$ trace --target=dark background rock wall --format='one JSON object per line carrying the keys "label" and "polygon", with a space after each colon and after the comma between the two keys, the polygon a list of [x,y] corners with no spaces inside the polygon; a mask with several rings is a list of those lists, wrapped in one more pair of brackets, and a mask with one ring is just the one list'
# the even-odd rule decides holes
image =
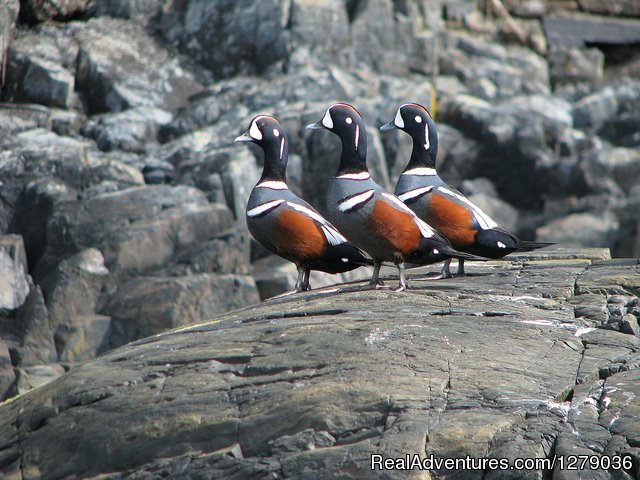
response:
{"label": "dark background rock wall", "polygon": [[[327,178],[337,162],[338,146],[328,135],[307,135],[303,126],[318,119],[330,101],[348,101],[358,106],[369,128],[369,164],[375,179],[391,188],[408,157],[410,144],[399,135],[379,135],[377,127],[391,118],[400,102],[416,101],[431,107],[440,128],[440,172],[502,223],[525,236],[575,246],[609,246],[616,257],[640,257],[640,55],[640,5],[636,2],[597,1],[343,0],[76,0],[72,1],[0,0],[0,43],[2,66],[0,127],[0,397],[8,397],[59,376],[67,368],[108,349],[154,333],[258,301],[292,286],[292,270],[251,243],[244,222],[244,203],[261,170],[258,152],[232,143],[254,114],[269,113],[280,117],[291,139],[289,177],[292,188],[322,211]],[[337,280],[317,275],[314,286]]]}

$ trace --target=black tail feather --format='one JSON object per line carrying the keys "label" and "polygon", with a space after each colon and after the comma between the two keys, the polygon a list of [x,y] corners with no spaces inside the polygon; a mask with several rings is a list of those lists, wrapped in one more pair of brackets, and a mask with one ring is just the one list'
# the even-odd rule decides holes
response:
{"label": "black tail feather", "polygon": [[542,248],[556,244],[551,242],[538,242],[518,240],[516,252],[527,252]]}

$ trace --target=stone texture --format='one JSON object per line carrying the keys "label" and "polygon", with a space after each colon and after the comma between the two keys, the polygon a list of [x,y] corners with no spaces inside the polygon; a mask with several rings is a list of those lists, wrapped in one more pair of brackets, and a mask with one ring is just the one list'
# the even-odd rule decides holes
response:
{"label": "stone texture", "polygon": [[49,0],[45,1],[37,0],[21,0],[21,6],[20,13],[21,19],[29,23],[43,22],[49,20],[58,20],[62,21],[87,14],[91,11],[94,3],[93,0]]}
{"label": "stone texture", "polygon": [[0,237],[0,311],[15,310],[23,304],[29,293],[30,289],[28,281],[27,264],[27,260],[23,242],[21,237],[16,235],[8,235]]}
{"label": "stone texture", "polygon": [[385,472],[370,469],[372,453],[398,459],[412,454],[439,459],[454,458],[548,458],[575,453],[631,456],[632,467],[624,472],[598,470],[589,478],[634,479],[638,472],[638,372],[640,344],[637,337],[594,327],[589,321],[575,315],[571,301],[592,295],[584,289],[598,283],[604,295],[620,295],[612,271],[625,278],[638,278],[638,263],[591,259],[608,256],[604,250],[550,250],[529,256],[523,255],[509,261],[469,263],[470,277],[437,281],[423,279],[424,268],[408,272],[412,288],[405,292],[324,289],[265,302],[132,343],[70,370],[64,377],[0,406],[0,472],[9,476],[60,478],[77,475],[102,478],[146,478],[159,475],[186,478],[542,478],[585,479],[581,471],[442,471]]}
{"label": "stone texture", "polygon": [[[170,4],[163,9],[157,28],[160,35],[211,70],[218,77],[227,77],[238,74],[259,73],[287,56],[288,43],[283,31],[281,4],[286,3],[275,0],[266,0],[261,2],[226,0],[181,0]],[[217,48],[209,48],[214,44]]]}
{"label": "stone texture", "polygon": [[574,213],[562,218],[560,218],[540,227],[536,231],[536,238],[558,243],[568,246],[575,246],[592,247],[604,244],[608,242],[619,228],[619,223],[616,217],[608,213],[598,215],[587,213]]}

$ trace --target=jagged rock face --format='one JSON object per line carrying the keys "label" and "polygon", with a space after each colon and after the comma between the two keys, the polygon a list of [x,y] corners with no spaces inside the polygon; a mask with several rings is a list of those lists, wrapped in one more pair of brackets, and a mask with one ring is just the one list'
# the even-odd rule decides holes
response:
{"label": "jagged rock face", "polygon": [[5,445],[0,471],[9,476],[23,471],[24,478],[58,478],[77,475],[93,478],[106,473],[111,478],[144,478],[160,474],[174,478],[514,478],[585,478],[582,471],[551,469],[532,471],[449,471],[435,467],[422,473],[371,471],[372,454],[404,459],[407,454],[436,459],[455,458],[550,458],[575,454],[621,456],[628,469],[621,471],[598,469],[590,479],[637,479],[640,456],[638,418],[640,338],[614,330],[626,314],[638,318],[639,261],[609,260],[607,250],[553,250],[517,260],[468,265],[470,277],[437,281],[423,279],[423,270],[412,270],[408,276],[413,288],[402,294],[390,291],[356,291],[353,284],[340,293],[331,288],[270,301],[130,344],[74,369],[62,378],[0,407],[0,444]]}

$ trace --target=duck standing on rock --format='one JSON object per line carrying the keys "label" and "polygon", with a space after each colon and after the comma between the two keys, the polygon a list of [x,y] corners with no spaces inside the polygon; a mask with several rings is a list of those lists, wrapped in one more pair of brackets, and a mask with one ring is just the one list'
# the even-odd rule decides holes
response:
{"label": "duck standing on rock", "polygon": [[[490,217],[458,191],[447,184],[438,176],[436,169],[436,160],[438,141],[435,123],[425,107],[414,103],[400,105],[393,120],[379,128],[383,131],[394,129],[399,129],[410,135],[413,141],[413,148],[409,162],[398,180],[394,193],[423,220],[427,222],[445,236],[457,250],[493,259],[501,258],[513,252],[526,252],[552,245],[551,243],[524,241],[501,227]],[[451,259],[447,259],[444,264],[441,274],[444,278],[452,276],[449,268]],[[464,276],[464,258],[459,258],[458,276]]]}
{"label": "duck standing on rock", "polygon": [[251,142],[257,144],[264,151],[264,164],[262,176],[251,192],[246,209],[246,218],[249,231],[258,242],[272,252],[294,263],[298,271],[295,293],[310,290],[309,279],[310,270],[318,270],[332,274],[347,272],[362,266],[370,266],[374,263],[365,253],[347,241],[345,237],[310,205],[290,191],[286,183],[286,169],[288,161],[288,143],[284,129],[276,118],[266,115],[259,115],[252,119],[249,130],[235,139],[235,142]]}
{"label": "duck standing on rock", "polygon": [[360,115],[353,106],[343,103],[337,103],[330,106],[321,120],[306,127],[310,129],[326,129],[337,135],[342,141],[342,151],[338,171],[330,182],[327,197],[327,207],[330,219],[345,235],[349,240],[374,258],[374,270],[369,286],[376,288],[382,285],[379,279],[379,273],[382,262],[393,262],[399,270],[399,292],[407,288],[404,270],[404,262],[427,265],[455,257],[479,259],[472,255],[456,251],[445,238],[420,219],[395,196],[387,192],[371,178],[366,165],[367,138],[364,124]]}

